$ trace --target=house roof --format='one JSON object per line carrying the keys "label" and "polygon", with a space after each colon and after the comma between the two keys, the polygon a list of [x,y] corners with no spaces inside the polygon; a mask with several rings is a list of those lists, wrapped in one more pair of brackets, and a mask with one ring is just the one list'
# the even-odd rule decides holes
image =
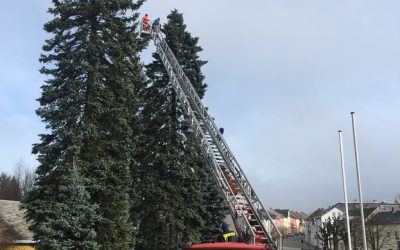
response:
{"label": "house roof", "polygon": [[[360,212],[361,212],[359,208],[357,209],[352,209],[350,210],[349,208],[349,216],[354,216],[352,217],[356,216],[358,217],[360,216]],[[369,216],[372,212],[373,212],[378,208],[365,208],[363,209],[364,215],[365,218]]]}
{"label": "house roof", "polygon": [[383,225],[396,224],[400,224],[400,211],[398,210],[394,210],[396,211],[385,211],[377,213],[374,217],[372,217],[369,221],[370,224]]}
{"label": "house roof", "polygon": [[32,232],[28,230],[28,225],[24,217],[25,210],[20,210],[19,205],[20,207],[20,202],[18,201],[0,200],[0,241],[5,242],[9,242],[17,240],[33,240],[33,236]]}
{"label": "house roof", "polygon": [[289,209],[274,209],[274,210],[282,215],[284,216],[282,217],[288,217],[289,215]]}
{"label": "house roof", "polygon": [[319,208],[316,210],[307,217],[306,220],[310,221],[321,216],[323,213],[324,209],[323,208]]}
{"label": "house roof", "polygon": [[[391,210],[392,207],[396,207],[400,204],[393,203],[379,202],[367,202],[363,203],[363,209],[370,208],[375,208],[380,207],[384,209],[385,210]],[[357,202],[348,202],[348,207],[350,212],[350,210],[355,210],[360,209],[359,203]],[[335,207],[339,209],[343,212],[345,212],[345,203],[341,202],[339,202],[329,208]]]}
{"label": "house roof", "polygon": [[[365,202],[367,203],[363,203],[364,213],[364,217],[368,217],[369,216],[378,208],[382,211],[391,211],[394,209],[398,209],[400,205],[397,203],[375,202]],[[324,214],[335,208],[341,210],[344,214],[345,210],[345,203],[341,202],[339,202],[335,204],[326,209],[320,208],[316,210],[312,213],[306,218],[307,221],[311,221],[322,216]],[[352,216],[360,216],[360,206],[358,202],[348,202],[349,215]]]}
{"label": "house roof", "polygon": [[269,209],[268,211],[272,219],[281,218],[285,217],[284,216],[273,209]]}
{"label": "house roof", "polygon": [[306,214],[302,212],[292,211],[288,209],[275,209],[271,208],[270,207],[269,212],[272,218],[285,218],[289,216],[296,219],[302,219],[304,220],[307,216]]}
{"label": "house roof", "polygon": [[304,220],[307,216],[305,213],[294,211],[290,211],[290,213],[296,217],[298,219],[302,219]]}

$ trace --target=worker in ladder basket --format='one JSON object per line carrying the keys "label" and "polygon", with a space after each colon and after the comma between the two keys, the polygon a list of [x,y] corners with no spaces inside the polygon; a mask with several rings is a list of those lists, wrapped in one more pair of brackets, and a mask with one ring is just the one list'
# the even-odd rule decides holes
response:
{"label": "worker in ladder basket", "polygon": [[155,20],[152,25],[152,31],[158,33],[160,30],[160,18],[159,18],[155,19]]}
{"label": "worker in ladder basket", "polygon": [[143,16],[142,21],[142,31],[148,32],[149,30],[149,22],[150,22],[148,14],[145,14],[145,16]]}

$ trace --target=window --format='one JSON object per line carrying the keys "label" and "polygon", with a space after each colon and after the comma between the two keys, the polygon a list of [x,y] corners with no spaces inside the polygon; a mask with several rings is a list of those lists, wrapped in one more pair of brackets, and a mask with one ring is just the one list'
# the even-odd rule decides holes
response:
{"label": "window", "polygon": [[395,233],[395,237],[396,239],[400,239],[399,231],[396,231]]}
{"label": "window", "polygon": [[391,232],[387,232],[387,237],[390,237],[391,236]]}

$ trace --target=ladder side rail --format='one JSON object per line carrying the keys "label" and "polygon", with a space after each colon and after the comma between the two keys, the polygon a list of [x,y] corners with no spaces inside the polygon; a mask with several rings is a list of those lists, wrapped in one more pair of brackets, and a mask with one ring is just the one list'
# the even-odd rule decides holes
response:
{"label": "ladder side rail", "polygon": [[[247,203],[254,214],[255,215],[259,225],[263,228],[263,226],[261,218],[258,214],[258,211],[254,204],[255,202],[254,200],[250,199],[244,189],[238,181],[237,177],[229,164],[225,164],[227,167],[231,176],[233,176],[234,179],[237,186],[238,186],[247,202]],[[272,240],[272,238],[269,234],[268,230],[264,229],[263,230],[264,234],[266,235],[270,242],[274,242]],[[224,162],[228,162],[223,154],[221,154],[221,150],[219,148],[218,151],[223,158],[224,158]],[[211,137],[213,145],[217,145],[215,143],[215,140]],[[243,213],[243,212],[241,208],[241,213]],[[245,216],[243,217],[247,219]],[[273,223],[272,220],[271,223]],[[262,203],[257,203],[260,204]]]}
{"label": "ladder side rail", "polygon": [[[227,178],[222,173],[222,177],[224,181],[227,185],[228,189],[227,191],[223,191],[225,198],[228,203],[230,212],[236,227],[237,231],[240,234],[245,232],[243,231],[250,232],[251,234],[251,240],[254,245],[256,237],[255,233],[251,229],[251,224],[248,219],[245,215],[245,213],[239,203],[234,192],[228,182]],[[223,172],[218,163],[215,167],[215,163],[214,166],[213,171],[214,171],[216,166],[218,172],[221,173]],[[240,227],[243,226],[238,223],[239,218],[240,219],[244,220],[245,224],[244,228]]]}
{"label": "ladder side rail", "polygon": [[[209,125],[207,125],[215,142],[215,138],[218,134],[221,143],[214,143],[219,147],[221,152],[225,153],[226,157],[225,161],[229,160],[232,164],[235,170],[233,175],[237,182],[239,187],[245,195],[253,209],[256,216],[266,234],[270,237],[268,231],[263,224],[261,216],[259,214],[259,210],[266,214],[271,223],[280,236],[281,234],[272,219],[267,210],[263,206],[255,192],[236,159],[233,155],[229,147],[219,132],[215,123],[210,117],[197,94],[176,58],[166,42],[161,36],[156,36],[160,41],[162,47],[166,52],[168,58],[173,68],[176,72],[178,76],[184,84],[186,91],[193,101],[195,105],[200,112],[203,116]],[[242,189],[241,179],[243,177],[250,189],[249,193],[246,189]],[[258,208],[256,209],[250,200],[255,200]],[[241,178],[237,179],[238,175]]]}
{"label": "ladder side rail", "polygon": [[235,167],[235,175],[243,175],[248,183],[247,179],[240,167],[236,159],[233,155],[230,149],[220,133],[219,132],[216,125],[212,119],[211,119],[197,94],[183,70],[168,45],[165,41],[160,35],[157,39],[160,39],[163,49],[167,52],[170,63],[172,60],[173,69],[175,69],[179,78],[185,83],[184,85],[189,95],[194,102],[195,105],[200,112],[208,123],[210,124],[209,129],[215,137],[218,136],[222,141],[221,145],[215,144],[225,150],[220,150],[226,154]]}
{"label": "ladder side rail", "polygon": [[[203,146],[203,150],[207,154],[209,158],[211,158],[214,166],[213,170],[217,169],[219,170],[217,175],[214,174],[214,176],[219,182],[221,187],[226,186],[224,187],[228,189],[227,191],[223,191],[225,198],[229,206],[230,211],[232,216],[237,219],[241,219],[245,221],[245,224],[244,229],[240,228],[241,225],[238,225],[237,220],[234,221],[238,232],[243,232],[244,230],[251,233],[251,240],[253,244],[255,241],[255,234],[252,229],[251,231],[251,225],[246,216],[235,196],[233,191],[228,181],[225,176],[221,173],[224,172],[220,169],[219,165],[214,157],[213,158],[214,154],[211,153],[210,150],[204,150]],[[183,96],[179,95],[177,96],[181,97]],[[222,175],[222,182],[220,178],[221,178]],[[186,103],[188,102],[183,102]],[[218,177],[219,174],[219,179]]]}
{"label": "ladder side rail", "polygon": [[202,103],[197,93],[188,79],[185,74],[183,70],[172,51],[165,40],[161,35],[160,33],[154,33],[153,39],[155,40],[159,40],[159,42],[164,50],[164,52],[167,56],[169,60],[171,65],[175,67],[172,68],[177,71],[176,74],[179,78],[183,78],[182,84],[187,93],[195,103],[194,103],[198,110],[204,117],[207,113],[206,109]]}
{"label": "ladder side rail", "polygon": [[[232,153],[228,145],[218,130],[215,129],[217,127],[215,123],[212,119],[206,119],[210,124],[209,129],[214,128],[214,133],[220,137],[216,140],[221,142],[221,145],[218,145],[223,153],[225,153],[227,160],[231,161],[232,164],[237,166],[236,170],[240,175],[240,179],[244,178],[243,179],[246,184],[250,189],[248,192],[244,187],[242,192],[247,195],[251,200],[255,200],[258,207],[258,209],[262,211],[262,213],[266,214],[271,223],[274,228],[278,233],[279,237],[283,237],[280,231],[277,227],[269,213],[263,206],[257,195],[254,190],[251,184],[248,180],[245,174],[242,170],[238,162]],[[267,234],[269,234],[267,230],[262,222],[262,218],[259,214],[258,210],[255,210],[255,213],[262,227]],[[243,184],[242,185],[241,180],[236,180],[239,184],[240,188],[242,188]]]}
{"label": "ladder side rail", "polygon": [[[213,138],[214,142],[222,141],[222,143],[215,143],[221,153],[221,156],[224,158],[225,162],[229,162],[232,164],[227,164],[227,166],[233,166],[235,167],[230,169],[240,189],[244,195],[255,215],[258,221],[264,232],[272,243],[272,237],[267,229],[263,223],[262,216],[260,216],[260,211],[264,214],[266,214],[267,218],[271,223],[280,236],[281,232],[279,230],[276,226],[272,219],[267,210],[264,209],[262,204],[258,198],[246,176],[240,167],[237,161],[231,152],[225,141],[220,133],[216,130],[216,126],[212,119],[205,119],[213,126],[207,126],[209,131],[211,127],[214,128],[214,132],[218,134],[218,139]],[[246,188],[243,188],[244,184],[246,185]]]}
{"label": "ladder side rail", "polygon": [[[157,37],[160,41],[162,48],[167,51],[167,56],[172,63],[175,71],[177,71],[177,74],[184,84],[186,92],[190,94],[187,95],[194,101],[195,106],[197,106],[197,110],[203,115],[204,120],[205,120],[213,126],[208,126],[209,128],[211,127],[212,129],[210,134],[214,134],[214,138],[217,134],[221,138],[223,137],[216,128],[217,128],[215,124],[207,113],[205,108],[202,104],[196,92],[192,86],[190,82],[184,73],[173,53],[170,49],[168,45],[165,41],[161,36]],[[227,150],[219,150],[228,154],[228,157],[235,167],[235,176],[240,175],[241,171],[240,167],[230,150],[225,141],[223,141],[223,146],[221,147]],[[217,147],[221,146],[216,143]],[[232,161],[232,157],[233,159],[235,161]]]}
{"label": "ladder side rail", "polygon": [[[178,81],[175,76],[171,66],[166,56],[162,53],[163,51],[156,45],[160,50],[158,51],[161,59],[165,66],[170,77],[172,86],[177,93],[178,98],[180,98],[183,108],[184,106],[185,111],[191,118],[191,122],[194,127],[196,131],[196,137],[200,140],[200,144],[208,157],[212,159],[213,165],[219,169],[219,173],[223,171],[218,167],[218,164],[212,153],[212,150],[198,121],[194,114],[192,108],[191,110],[190,104]],[[234,216],[237,209],[235,209],[235,204],[240,210],[240,215],[244,218],[248,228],[251,228],[251,224],[244,215],[243,211],[239,205],[239,203],[236,198],[233,191],[228,183],[227,178],[223,175],[224,180],[224,184],[228,186],[229,192],[224,192],[226,199],[230,205],[231,213]],[[253,242],[255,238],[255,235],[251,229]],[[230,193],[233,199],[228,198]]]}

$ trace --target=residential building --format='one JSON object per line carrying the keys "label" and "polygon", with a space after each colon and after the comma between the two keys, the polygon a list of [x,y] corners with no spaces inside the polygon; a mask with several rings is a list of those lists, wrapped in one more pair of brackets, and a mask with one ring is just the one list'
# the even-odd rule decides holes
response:
{"label": "residential building", "polygon": [[378,245],[382,245],[382,249],[400,250],[400,208],[393,208],[392,211],[382,211],[378,213],[368,220],[367,225],[367,241],[370,249],[373,249],[371,244]]}
{"label": "residential building", "polygon": [[[284,228],[284,219],[283,215],[279,213],[272,209],[271,209],[268,211],[271,218],[276,227],[279,231],[282,235],[283,234]],[[267,230],[271,233],[272,237],[277,238],[278,238],[278,233],[275,229],[271,224],[270,220],[264,220],[264,222],[267,226]]]}
{"label": "residential building", "polygon": [[[338,217],[342,220],[346,220],[345,209],[345,203],[338,203],[326,209],[320,208],[313,212],[305,221],[305,240],[310,246],[314,247],[322,248],[323,244],[319,238],[319,230],[322,224],[327,221],[328,218]],[[397,244],[396,234],[397,226],[400,225],[395,218],[396,214],[392,212],[397,210],[400,204],[396,203],[386,203],[382,202],[380,203],[375,202],[371,203],[363,203],[365,224],[381,223],[383,220],[378,218],[389,218],[391,225],[385,224],[385,229],[395,233],[393,233],[390,245],[391,247],[396,246],[396,248],[383,248],[386,249],[395,249],[400,250],[396,245]],[[348,203],[349,209],[350,230],[353,249],[357,249],[357,247],[361,247],[363,243],[362,236],[362,231],[360,215],[360,208],[359,203],[354,202]],[[389,212],[393,214],[393,216],[389,216]],[[342,247],[344,247],[344,242],[342,242]],[[377,222],[373,222],[376,218]],[[400,236],[398,233],[397,236]]]}
{"label": "residential building", "polygon": [[333,206],[326,209],[319,208],[314,212],[307,218],[305,223],[306,225],[305,240],[312,246],[316,246],[321,248],[323,247],[323,243],[318,236],[319,234],[319,229],[322,225],[325,222],[330,218],[338,217],[341,218],[343,214],[343,211],[334,206]]}
{"label": "residential building", "polygon": [[292,211],[288,209],[270,209],[269,212],[275,224],[282,234],[285,237],[296,234],[300,233],[304,233],[304,219],[307,217],[305,213],[300,212]]}
{"label": "residential building", "polygon": [[315,246],[319,245],[319,240],[317,236],[318,232],[319,225],[315,224],[321,220],[318,220],[324,212],[324,208],[319,208],[316,210],[307,217],[305,221],[305,232],[304,230],[305,236],[305,240],[308,244],[312,246]]}

